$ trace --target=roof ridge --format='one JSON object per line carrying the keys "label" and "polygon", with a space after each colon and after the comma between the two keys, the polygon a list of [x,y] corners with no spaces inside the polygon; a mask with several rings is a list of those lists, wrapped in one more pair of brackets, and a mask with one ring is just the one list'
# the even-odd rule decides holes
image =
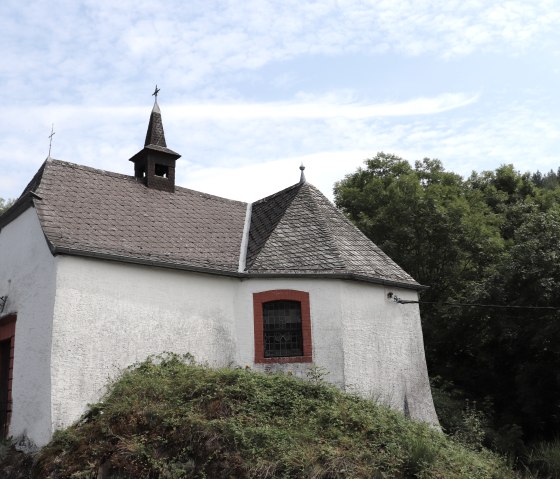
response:
{"label": "roof ridge", "polygon": [[[404,273],[415,283],[417,283],[415,279],[413,278],[405,271],[391,258],[374,242],[369,238],[354,224],[333,204],[316,188],[312,185],[309,185],[312,190],[328,204],[342,221],[364,240],[373,247],[377,254],[379,259],[387,266],[392,267],[396,267]],[[335,243],[335,247],[341,258],[347,270],[351,270],[346,263],[343,252],[339,249],[336,239],[331,235],[333,234],[332,227],[327,227],[330,234],[329,238]],[[320,218],[325,221],[324,217]]]}
{"label": "roof ridge", "polygon": [[[282,220],[296,196],[298,192],[304,184],[297,183],[274,194],[252,203],[251,223],[249,229],[249,234],[247,251],[245,265],[245,270],[249,270],[256,261],[268,242],[270,238]],[[264,218],[271,221],[267,224],[264,220],[260,224],[259,206],[263,206],[267,203],[285,196],[293,191],[296,193],[289,197],[286,205],[281,205],[281,213],[276,217],[272,219],[268,211]],[[259,229],[265,233],[259,238]]]}
{"label": "roof ridge", "polygon": [[252,203],[254,205],[262,203],[270,200],[285,193],[289,190],[294,189],[300,187],[304,185],[304,183],[302,183],[298,182],[290,186],[268,196],[262,198]]}
{"label": "roof ridge", "polygon": [[49,163],[58,164],[62,166],[67,167],[88,171],[105,174],[113,177],[130,178],[134,178],[133,176],[102,169],[100,168],[96,168],[91,166],[83,165],[75,163],[57,159],[52,158],[47,160]]}
{"label": "roof ridge", "polygon": [[328,223],[325,217],[316,203],[316,199],[312,193],[318,194],[325,200],[332,205],[324,195],[316,188],[312,185],[308,183],[305,183],[301,186],[308,186],[307,190],[311,190],[309,196],[312,201],[310,203],[312,207],[316,214],[316,218],[319,220],[321,229],[323,230],[332,250],[336,254],[338,261],[343,267],[342,269],[347,270],[347,266],[344,261],[342,254],[333,236],[333,232]]}
{"label": "roof ridge", "polygon": [[30,191],[34,191],[38,186],[41,182],[42,177],[46,166],[48,162],[57,161],[47,158],[42,164],[31,180],[26,186],[22,192],[19,197],[23,196]]}
{"label": "roof ridge", "polygon": [[[73,168],[94,173],[106,175],[115,178],[127,179],[128,181],[139,182],[135,176],[110,171],[85,165],[78,164],[62,160],[60,160],[51,158],[46,160],[42,166],[28,186],[30,186],[35,178],[44,167],[47,162],[65,167]],[[176,186],[176,191],[179,190],[200,195],[200,196],[232,203],[247,205],[247,202],[227,198],[181,186]]]}

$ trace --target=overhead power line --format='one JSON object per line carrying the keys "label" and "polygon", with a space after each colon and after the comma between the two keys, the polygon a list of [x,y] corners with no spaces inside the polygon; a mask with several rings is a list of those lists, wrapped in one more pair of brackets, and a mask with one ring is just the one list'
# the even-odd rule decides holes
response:
{"label": "overhead power line", "polygon": [[527,306],[505,305],[474,303],[448,302],[424,301],[420,301],[404,300],[394,296],[394,301],[400,304],[434,304],[445,305],[455,307],[472,307],[487,308],[510,309],[539,310],[560,311],[560,306]]}

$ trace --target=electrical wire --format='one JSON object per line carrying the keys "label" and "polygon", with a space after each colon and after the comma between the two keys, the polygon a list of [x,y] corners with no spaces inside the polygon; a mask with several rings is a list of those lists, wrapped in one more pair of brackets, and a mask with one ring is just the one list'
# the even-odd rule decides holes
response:
{"label": "electrical wire", "polygon": [[543,310],[560,311],[560,306],[556,307],[552,306],[526,306],[504,305],[473,303],[442,302],[428,301],[418,301],[404,300],[395,297],[395,302],[402,304],[436,304],[452,306],[457,307],[471,307],[488,308],[511,309]]}

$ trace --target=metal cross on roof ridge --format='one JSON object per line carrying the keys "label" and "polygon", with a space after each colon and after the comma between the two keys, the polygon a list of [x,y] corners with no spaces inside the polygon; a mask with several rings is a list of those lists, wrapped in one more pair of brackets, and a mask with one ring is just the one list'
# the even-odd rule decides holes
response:
{"label": "metal cross on roof ridge", "polygon": [[54,132],[54,122],[51,126],[51,132],[49,136],[48,137],[50,141],[49,142],[49,151],[48,156],[50,159],[51,155],[52,139],[54,135],[57,132]]}
{"label": "metal cross on roof ridge", "polygon": [[155,87],[154,93],[152,93],[152,95],[153,97],[154,95],[157,102],[157,97],[160,90],[157,86],[157,83]]}

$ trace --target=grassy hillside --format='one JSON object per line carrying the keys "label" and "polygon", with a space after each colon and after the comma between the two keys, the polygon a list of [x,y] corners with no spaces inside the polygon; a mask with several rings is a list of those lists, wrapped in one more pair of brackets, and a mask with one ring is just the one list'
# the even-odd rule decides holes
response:
{"label": "grassy hillside", "polygon": [[113,385],[103,401],[93,406],[78,424],[56,433],[52,441],[38,454],[34,468],[35,478],[90,478],[102,469],[106,477],[157,478],[329,478],[406,478],[410,477],[457,478],[509,478],[515,476],[501,459],[487,451],[475,452],[465,448],[425,425],[409,421],[401,415],[371,402],[346,394],[318,380],[304,381],[281,374],[265,375],[242,369],[212,369],[172,356],[144,362],[128,370]]}

